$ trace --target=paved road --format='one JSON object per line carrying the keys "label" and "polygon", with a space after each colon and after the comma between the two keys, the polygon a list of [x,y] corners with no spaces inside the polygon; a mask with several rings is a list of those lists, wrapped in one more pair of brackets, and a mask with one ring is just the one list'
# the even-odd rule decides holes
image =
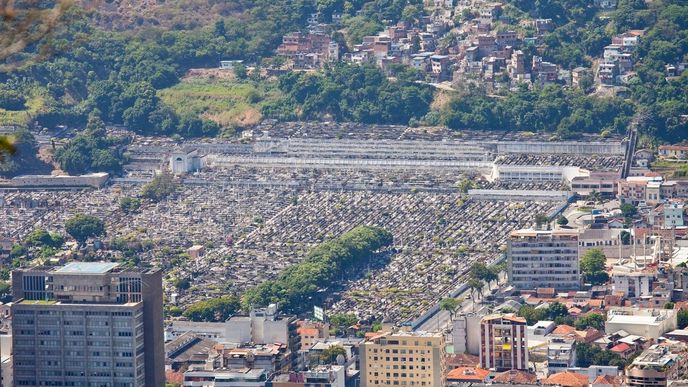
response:
{"label": "paved road", "polygon": [[[444,310],[440,310],[434,315],[416,329],[418,331],[427,331],[429,332],[441,330],[451,330],[450,317],[450,313]],[[468,290],[456,297],[458,298],[465,298],[460,311],[467,313],[473,311],[473,302],[470,297],[470,291]],[[486,286],[483,292],[483,296],[489,295],[491,290],[500,287],[494,283],[491,288]],[[505,280],[505,275],[501,280]]]}

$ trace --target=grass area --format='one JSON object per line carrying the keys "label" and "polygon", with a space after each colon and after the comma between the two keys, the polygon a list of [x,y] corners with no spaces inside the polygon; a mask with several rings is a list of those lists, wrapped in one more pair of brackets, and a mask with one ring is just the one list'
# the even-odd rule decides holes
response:
{"label": "grass area", "polygon": [[44,96],[36,92],[35,94],[27,97],[26,110],[12,111],[0,108],[0,126],[8,126],[12,125],[23,126],[29,122],[31,116],[44,108],[45,104]]}
{"label": "grass area", "polygon": [[659,160],[652,162],[651,169],[656,172],[660,173],[666,178],[683,178],[688,177],[688,163],[683,160]]}
{"label": "grass area", "polygon": [[180,115],[189,114],[197,115],[215,122],[224,127],[253,125],[261,120],[260,106],[263,102],[280,98],[282,94],[274,81],[267,81],[255,82],[250,80],[218,79],[199,77],[187,77],[180,83],[170,88],[158,91],[160,98],[175,109]]}
{"label": "grass area", "polygon": [[22,304],[39,305],[50,305],[55,304],[58,302],[54,300],[22,300],[21,302]]}

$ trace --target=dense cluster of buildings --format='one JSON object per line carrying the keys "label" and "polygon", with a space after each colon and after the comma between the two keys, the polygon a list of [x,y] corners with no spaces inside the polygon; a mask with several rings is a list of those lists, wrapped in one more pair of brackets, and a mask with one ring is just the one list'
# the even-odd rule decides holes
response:
{"label": "dense cluster of buildings", "polygon": [[630,30],[613,37],[611,44],[604,47],[603,57],[598,65],[597,77],[601,85],[616,85],[626,83],[633,73],[633,53],[640,42],[644,34],[644,30]]}
{"label": "dense cluster of buildings", "polygon": [[[559,64],[548,62],[538,55],[531,55],[523,46],[542,46],[544,35],[555,30],[553,19],[530,19],[519,23],[524,30],[533,32],[528,35],[501,27],[514,21],[504,15],[502,3],[479,0],[454,2],[436,2],[430,15],[385,26],[377,35],[364,36],[361,42],[354,42],[349,51],[330,38],[332,30],[340,28],[341,15],[335,14],[331,24],[322,23],[322,15],[314,14],[309,18],[307,32],[295,32],[284,35],[282,43],[277,50],[277,54],[289,59],[289,65],[296,69],[317,69],[328,63],[340,61],[351,63],[375,63],[386,72],[391,74],[397,64],[419,69],[430,82],[449,82],[457,88],[472,84],[483,86],[489,91],[501,88],[512,88],[521,83],[541,85],[555,83],[589,90],[596,82],[604,87],[625,84],[634,75],[632,54],[644,35],[644,30],[630,30],[613,37],[611,44],[605,46],[603,56],[597,61],[595,74],[591,68],[578,67],[569,71],[562,69]],[[687,64],[667,64],[667,76],[677,76]],[[595,6],[601,9],[614,9],[616,1],[596,1]]]}

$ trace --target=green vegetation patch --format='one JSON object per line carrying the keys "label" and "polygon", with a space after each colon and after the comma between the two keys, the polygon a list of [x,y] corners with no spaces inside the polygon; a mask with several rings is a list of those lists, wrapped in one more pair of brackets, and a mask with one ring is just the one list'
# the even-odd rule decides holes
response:
{"label": "green vegetation patch", "polygon": [[251,306],[264,305],[272,303],[279,303],[284,310],[290,312],[302,312],[310,309],[319,302],[318,298],[323,295],[321,290],[329,287],[340,279],[344,274],[362,268],[374,255],[377,250],[391,244],[393,239],[391,233],[382,229],[364,226],[359,226],[335,239],[330,240],[320,244],[309,252],[301,263],[287,268],[276,280],[266,281],[245,293],[242,298],[242,308],[247,311]]}
{"label": "green vegetation patch", "polygon": [[189,77],[176,85],[158,92],[160,98],[180,115],[197,115],[215,122],[223,127],[252,125],[258,123],[262,117],[259,107],[266,101],[273,101],[279,99],[283,95],[277,87],[276,83],[268,80],[257,82],[249,80],[219,79],[195,77]]}
{"label": "green vegetation patch", "polygon": [[0,107],[0,126],[8,126],[12,125],[21,126],[25,126],[29,121],[32,116],[44,109],[46,102],[45,97],[40,93],[32,91],[26,98],[24,105],[22,109],[7,109]]}

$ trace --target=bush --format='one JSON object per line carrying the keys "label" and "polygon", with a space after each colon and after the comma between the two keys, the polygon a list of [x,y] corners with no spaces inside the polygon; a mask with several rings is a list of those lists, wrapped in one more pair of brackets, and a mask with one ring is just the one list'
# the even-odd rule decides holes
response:
{"label": "bush", "polygon": [[178,184],[170,173],[164,173],[157,176],[149,183],[144,186],[141,193],[142,197],[149,199],[154,202],[158,202],[173,194],[178,189]]}
{"label": "bush", "polygon": [[16,92],[12,90],[0,89],[0,108],[7,110],[16,111],[24,110],[25,108],[26,101],[25,97]]}
{"label": "bush", "polygon": [[125,197],[120,200],[120,208],[123,212],[128,214],[137,212],[140,208],[141,204],[141,200],[137,198],[129,197]]}

